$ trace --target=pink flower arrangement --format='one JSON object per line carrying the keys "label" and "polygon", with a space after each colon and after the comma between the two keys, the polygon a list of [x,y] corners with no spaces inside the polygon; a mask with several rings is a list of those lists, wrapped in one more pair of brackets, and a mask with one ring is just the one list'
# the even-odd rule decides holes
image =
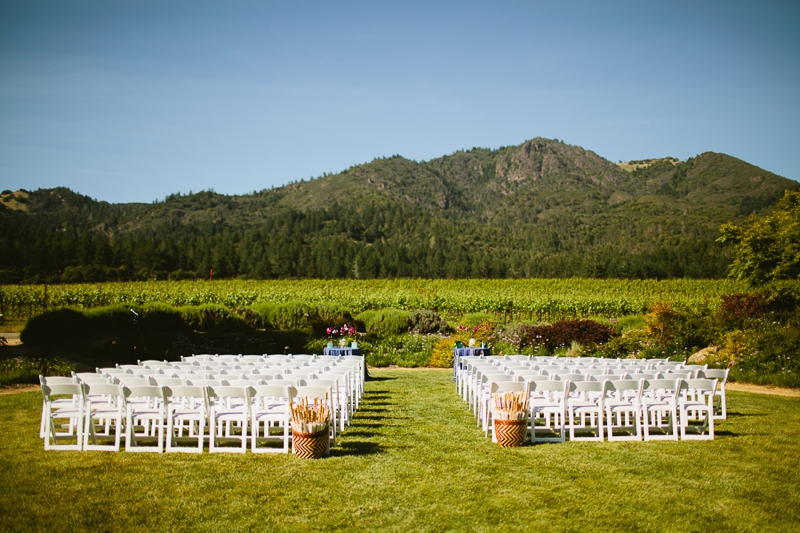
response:
{"label": "pink flower arrangement", "polygon": [[339,328],[333,328],[327,327],[326,331],[329,336],[341,334],[342,335],[351,335],[351,336],[356,334],[356,328],[353,326],[349,326],[345,324]]}

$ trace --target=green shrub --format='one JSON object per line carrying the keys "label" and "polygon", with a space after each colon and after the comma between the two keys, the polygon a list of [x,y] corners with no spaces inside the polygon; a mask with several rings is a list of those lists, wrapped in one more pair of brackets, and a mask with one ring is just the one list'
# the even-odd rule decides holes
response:
{"label": "green shrub", "polygon": [[177,309],[185,325],[194,330],[203,331],[223,331],[227,332],[238,331],[246,328],[246,324],[244,320],[235,314],[229,309],[221,305],[213,304],[205,304],[207,305],[181,307]]}
{"label": "green shrub", "polygon": [[312,319],[311,326],[313,331],[316,336],[321,336],[326,335],[327,328],[340,328],[343,324],[355,325],[355,321],[353,317],[345,307],[335,304],[317,304],[314,308],[311,318]]}
{"label": "green shrub", "polygon": [[162,303],[149,303],[133,309],[140,315],[137,319],[137,327],[141,330],[145,330],[149,332],[162,332],[183,330],[187,327],[180,312],[178,309]]}
{"label": "green shrub", "polygon": [[387,336],[381,336],[373,334],[366,334],[359,339],[359,345],[369,365],[378,367],[394,365],[402,367],[415,367],[428,366],[431,360],[431,356],[434,346],[439,339],[437,335],[426,335],[410,334]]}
{"label": "green shrub", "polygon": [[619,333],[623,333],[632,330],[642,329],[645,325],[644,318],[640,315],[629,315],[627,316],[623,316],[616,319],[616,328]]}
{"label": "green shrub", "polygon": [[724,358],[730,360],[730,366],[742,375],[754,375],[760,373],[764,373],[776,375],[783,374],[800,374],[800,321],[791,321],[784,323],[764,319],[754,329],[730,332],[724,337],[720,350]]}
{"label": "green shrub", "polygon": [[800,307],[800,284],[793,282],[773,282],[762,288],[761,292],[766,300],[770,311],[780,314],[793,313]]}
{"label": "green shrub", "polygon": [[0,387],[12,383],[37,383],[39,375],[52,376],[69,376],[75,369],[75,364],[60,357],[46,358],[13,357],[11,358],[0,360]]}
{"label": "green shrub", "polygon": [[695,309],[678,309],[678,314],[674,323],[673,336],[670,343],[665,344],[665,348],[673,347],[692,352],[716,343],[722,332],[721,324],[715,317],[714,312],[707,307],[701,306]]}
{"label": "green shrub", "polygon": [[132,314],[130,305],[118,305],[89,309],[80,311],[68,308],[63,308],[44,312],[30,319],[21,333],[22,342],[32,346],[36,346],[78,339],[92,339],[112,336],[136,336],[147,333],[171,332],[188,330],[229,332],[240,330],[246,327],[245,322],[229,309],[219,305],[210,305],[188,306],[176,308],[158,302],[132,307],[137,315]]}
{"label": "green shrub", "polygon": [[394,309],[378,309],[365,311],[356,316],[356,320],[363,323],[365,332],[383,335],[394,335],[401,334],[408,331],[410,326],[409,318],[411,314],[410,311]]}
{"label": "green shrub", "polygon": [[126,305],[109,306],[82,310],[90,325],[90,333],[92,337],[102,337],[110,335],[131,335],[136,334],[136,326],[139,322],[134,322],[135,316],[131,311],[131,307]]}
{"label": "green shrub", "polygon": [[625,332],[620,336],[611,338],[607,343],[602,344],[598,344],[592,356],[596,357],[613,358],[624,358],[633,357],[640,358],[645,350],[649,348],[650,344],[650,340],[646,332],[641,329],[636,329]]}
{"label": "green shrub", "polygon": [[20,339],[25,345],[38,346],[71,340],[88,336],[91,330],[89,320],[82,312],[69,308],[61,308],[53,310],[46,311],[29,319],[20,335]]}
{"label": "green shrub", "polygon": [[180,356],[196,353],[266,354],[283,353],[288,346],[288,353],[305,353],[309,335],[299,330],[285,331],[258,331],[248,330],[233,333],[213,332],[204,334],[189,332],[172,340],[166,354],[168,359],[175,360]]}
{"label": "green shrub", "polygon": [[434,311],[420,310],[411,313],[408,318],[409,328],[416,333],[428,334],[435,333],[451,333],[452,329],[443,318]]}
{"label": "green shrub", "polygon": [[301,302],[292,301],[280,304],[271,303],[264,303],[256,304],[250,307],[246,319],[251,327],[285,331],[310,328],[310,322],[309,315],[311,307]]}
{"label": "green shrub", "polygon": [[487,313],[471,313],[463,316],[459,324],[463,326],[474,328],[482,324],[488,324],[496,322],[496,318],[494,315]]}
{"label": "green shrub", "polygon": [[333,304],[322,304],[310,305],[301,301],[292,301],[279,304],[271,303],[256,304],[250,307],[245,314],[245,322],[251,327],[284,331],[299,330],[312,330],[316,336],[325,336],[327,327],[337,328],[346,323],[353,324],[353,317],[344,307]]}

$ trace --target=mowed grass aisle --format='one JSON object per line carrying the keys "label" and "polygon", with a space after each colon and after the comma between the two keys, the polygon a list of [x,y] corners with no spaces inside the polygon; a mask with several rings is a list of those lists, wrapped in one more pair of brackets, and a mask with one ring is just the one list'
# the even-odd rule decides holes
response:
{"label": "mowed grass aisle", "polygon": [[86,452],[44,452],[38,431],[41,395],[33,392],[0,397],[0,523],[3,531],[393,531],[798,531],[800,525],[800,399],[729,392],[730,419],[719,424],[717,440],[711,442],[563,443],[502,450],[484,437],[467,408],[455,394],[450,370],[375,370],[361,408],[329,458],[313,462],[284,455],[189,455]]}

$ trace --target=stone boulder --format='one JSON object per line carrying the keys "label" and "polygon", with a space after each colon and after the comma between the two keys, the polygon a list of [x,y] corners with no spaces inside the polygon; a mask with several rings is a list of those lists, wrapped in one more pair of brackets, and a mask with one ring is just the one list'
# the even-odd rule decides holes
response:
{"label": "stone boulder", "polygon": [[687,364],[693,364],[702,365],[710,363],[714,360],[719,348],[715,346],[710,346],[712,347],[707,347],[691,355],[687,361]]}

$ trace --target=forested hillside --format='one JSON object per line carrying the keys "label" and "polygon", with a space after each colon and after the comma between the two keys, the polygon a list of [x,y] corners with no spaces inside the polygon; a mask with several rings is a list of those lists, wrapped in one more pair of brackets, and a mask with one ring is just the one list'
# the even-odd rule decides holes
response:
{"label": "forested hillside", "polygon": [[725,276],[729,250],[716,242],[721,223],[741,223],[750,213],[767,213],[787,189],[798,189],[798,184],[725,154],[705,153],[683,162],[670,158],[615,164],[592,152],[554,140],[537,138],[516,146],[491,150],[477,148],[421,163],[394,156],[355,166],[341,173],[240,196],[227,196],[208,191],[185,195],[175,194],[151,204],[112,204],[97,201],[63,188],[33,191],[3,191],[0,204],[0,283],[203,278],[213,268],[215,277],[274,278],[388,278],[547,277],[712,278]]}

